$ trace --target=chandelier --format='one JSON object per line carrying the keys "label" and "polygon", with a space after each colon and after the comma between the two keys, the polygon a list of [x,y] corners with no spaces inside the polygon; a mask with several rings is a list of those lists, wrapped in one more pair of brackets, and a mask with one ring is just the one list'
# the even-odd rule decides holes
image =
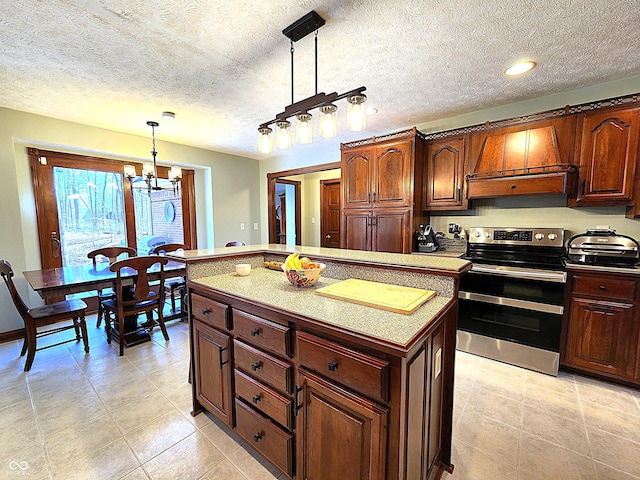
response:
{"label": "chandelier", "polygon": [[155,128],[159,126],[159,123],[154,121],[147,121],[146,124],[152,128],[152,149],[151,153],[154,161],[144,163],[142,167],[142,181],[143,179],[147,187],[135,185],[135,181],[137,177],[135,166],[129,165],[124,165],[124,175],[129,181],[132,189],[146,189],[149,195],[152,191],[169,190],[173,190],[174,195],[179,192],[180,182],[182,175],[181,167],[176,166],[172,166],[168,174],[168,179],[172,187],[166,187],[160,186],[158,180],[156,158],[157,154],[155,142]]}
{"label": "chandelier", "polygon": [[[291,104],[287,107],[273,119],[260,125],[258,129],[258,151],[263,154],[272,152],[274,143],[280,149],[287,149],[291,147],[292,142],[290,118],[296,117],[296,141],[301,144],[307,144],[312,142],[312,115],[309,111],[318,107],[319,111],[318,129],[320,137],[331,138],[337,136],[337,106],[333,103],[346,98],[348,103],[346,127],[353,131],[360,131],[366,129],[366,114],[364,105],[367,97],[363,93],[367,87],[360,87],[342,94],[318,92],[318,29],[325,24],[325,20],[313,10],[283,30],[283,34],[290,39],[291,65]],[[311,32],[315,32],[315,95],[294,103],[294,48],[293,43],[305,37]],[[275,126],[276,132],[272,137],[273,130],[270,126]]]}

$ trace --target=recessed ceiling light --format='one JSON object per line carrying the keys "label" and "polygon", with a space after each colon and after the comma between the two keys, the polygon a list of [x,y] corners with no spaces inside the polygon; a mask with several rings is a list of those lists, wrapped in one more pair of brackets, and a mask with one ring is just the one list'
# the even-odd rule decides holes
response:
{"label": "recessed ceiling light", "polygon": [[166,111],[162,112],[162,117],[164,117],[171,120],[175,119],[175,113],[170,111]]}
{"label": "recessed ceiling light", "polygon": [[513,65],[503,72],[508,76],[513,76],[522,74],[531,70],[536,66],[536,63],[532,61],[526,61],[522,62],[519,62]]}
{"label": "recessed ceiling light", "polygon": [[378,109],[373,107],[368,107],[366,110],[366,115],[369,116],[376,115],[374,114],[378,113]]}

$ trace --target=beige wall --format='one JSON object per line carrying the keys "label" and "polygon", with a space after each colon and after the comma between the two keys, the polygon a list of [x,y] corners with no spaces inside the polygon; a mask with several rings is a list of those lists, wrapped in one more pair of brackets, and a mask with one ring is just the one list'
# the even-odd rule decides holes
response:
{"label": "beige wall", "polygon": [[[140,137],[11,110],[0,108],[0,188],[0,222],[2,229],[0,240],[0,257],[9,260],[16,274],[15,282],[26,302],[32,306],[42,304],[41,300],[25,282],[22,271],[40,268],[40,261],[32,186],[27,151],[28,146],[63,152],[91,155],[122,160],[144,161],[149,159],[150,137]],[[248,244],[260,242],[260,230],[252,230],[255,222],[261,228],[258,165],[256,160],[165,142],[157,138],[158,164],[176,163],[196,171],[196,203],[198,246],[204,248],[223,245],[230,240],[240,240]],[[6,287],[0,287],[0,332],[15,330],[23,326],[13,306]],[[246,229],[240,230],[240,222],[245,223]]]}

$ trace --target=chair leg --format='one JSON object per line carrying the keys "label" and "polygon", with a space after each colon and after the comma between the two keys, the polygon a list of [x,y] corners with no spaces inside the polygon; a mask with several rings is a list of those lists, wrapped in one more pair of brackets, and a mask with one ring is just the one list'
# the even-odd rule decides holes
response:
{"label": "chair leg", "polygon": [[163,312],[162,311],[162,307],[158,307],[158,322],[164,337],[165,341],[169,341],[169,337],[166,328],[164,320]]}
{"label": "chair leg", "polygon": [[104,316],[105,322],[105,330],[108,344],[111,344],[111,329],[112,331],[111,324],[112,321],[111,316],[111,312],[106,311]]}
{"label": "chair leg", "polygon": [[78,317],[74,317],[73,319],[75,334],[76,332],[76,340],[77,342],[81,340],[81,333],[78,321]]}
{"label": "chair leg", "polygon": [[24,371],[29,371],[32,365],[35,356],[37,339],[35,327],[27,327],[26,330],[28,349],[27,357],[26,359]]}
{"label": "chair leg", "polygon": [[175,288],[172,286],[170,290],[171,300],[171,312],[174,313],[176,312],[175,297]]}
{"label": "chair leg", "polygon": [[125,341],[124,336],[124,315],[120,316],[119,316],[118,320],[119,328],[119,356],[123,356],[124,352],[124,345]]}
{"label": "chair leg", "polygon": [[20,355],[20,356],[24,356],[27,350],[28,346],[28,335],[25,329],[25,335],[22,348]]}
{"label": "chair leg", "polygon": [[84,347],[85,352],[88,353],[89,351],[89,346],[85,318],[83,314],[78,321],[79,328],[80,328],[83,341]]}
{"label": "chair leg", "polygon": [[[101,302],[99,296],[98,299],[98,308],[97,319],[96,328],[99,328],[101,324],[102,320],[105,315],[104,309]],[[105,324],[106,322],[106,317],[105,319]]]}

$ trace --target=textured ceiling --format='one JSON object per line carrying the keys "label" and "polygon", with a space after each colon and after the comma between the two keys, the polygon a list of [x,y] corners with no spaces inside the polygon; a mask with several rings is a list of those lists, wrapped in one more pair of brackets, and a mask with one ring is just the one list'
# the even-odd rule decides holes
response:
{"label": "textured ceiling", "polygon": [[[370,105],[380,109],[378,114],[369,118],[367,132],[347,132],[341,123],[339,137],[329,140],[316,137],[313,145],[296,145],[286,154],[300,156],[314,148],[338,147],[339,142],[353,140],[459,114],[618,79],[640,75],[640,1],[634,0],[351,0],[274,0],[270,1],[240,0],[9,0],[0,4],[0,106],[138,135],[151,135],[146,120],[159,120],[158,139],[256,158],[267,158],[256,152],[257,127],[283,110],[291,101],[289,41],[280,31],[313,9],[327,21],[319,31],[319,91],[342,93],[365,84]],[[314,94],[313,34],[295,43],[295,101]],[[516,78],[506,78],[502,73],[514,60],[531,59],[539,64],[533,72]],[[170,125],[159,115],[166,110],[176,112],[176,121]],[[344,99],[337,104],[341,121],[347,106]]]}

